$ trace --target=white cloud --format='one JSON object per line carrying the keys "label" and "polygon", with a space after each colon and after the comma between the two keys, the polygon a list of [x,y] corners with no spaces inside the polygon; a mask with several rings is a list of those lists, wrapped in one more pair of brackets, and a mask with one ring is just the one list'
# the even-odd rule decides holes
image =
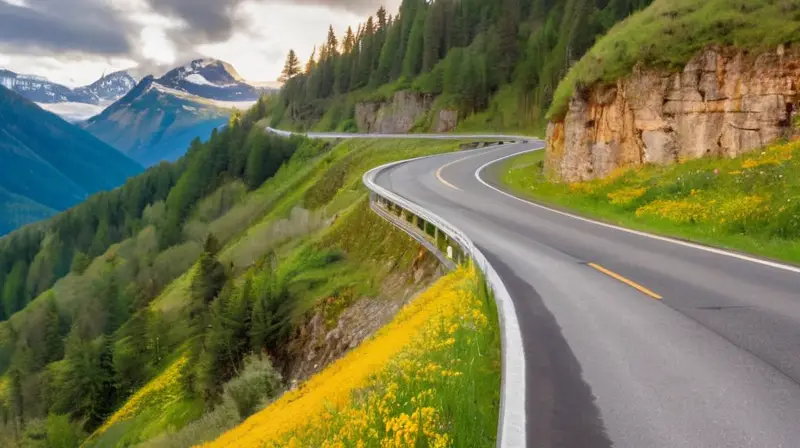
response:
{"label": "white cloud", "polygon": [[158,64],[174,64],[176,61],[176,51],[171,40],[168,39],[165,30],[157,26],[148,26],[142,29],[140,36],[141,50],[142,56]]}
{"label": "white cloud", "polygon": [[137,62],[131,59],[123,58],[111,58],[81,54],[39,55],[11,54],[2,54],[0,58],[0,67],[6,67],[21,74],[33,74],[45,77],[56,82],[72,87],[86,85],[100,78],[103,73],[109,73],[114,71],[130,69],[136,66]]}
{"label": "white cloud", "polygon": [[[190,36],[197,34],[186,29],[188,23],[180,18],[168,17],[150,7],[147,0],[103,0],[131,25],[135,35],[128,36],[133,48],[128,57],[113,57],[79,52],[63,53],[43,51],[39,54],[20,54],[0,45],[0,67],[23,73],[37,74],[71,86],[88,84],[105,72],[138,67],[136,74],[152,73],[158,77],[165,70],[199,56],[218,58],[231,63],[244,78],[253,81],[274,81],[279,75],[289,49],[295,49],[303,62],[308,58],[314,46],[325,41],[330,24],[340,37],[349,25],[355,27],[366,19],[360,11],[376,10],[383,2],[394,15],[401,0],[353,0],[345,7],[330,0],[245,0],[238,2],[232,12],[233,32],[225,42],[193,42]],[[24,0],[0,0],[19,5]]]}
{"label": "white cloud", "polygon": [[221,43],[201,45],[196,48],[199,53],[224,60],[232,64],[244,78],[255,81],[273,81],[279,77],[286,55],[290,49],[295,49],[303,61],[309,57],[315,45],[323,43],[326,39],[329,25],[333,25],[338,34],[343,34],[349,25],[355,26],[362,19],[355,14],[322,6],[268,4],[252,1],[244,2],[237,10],[236,14],[243,24],[228,41]]}

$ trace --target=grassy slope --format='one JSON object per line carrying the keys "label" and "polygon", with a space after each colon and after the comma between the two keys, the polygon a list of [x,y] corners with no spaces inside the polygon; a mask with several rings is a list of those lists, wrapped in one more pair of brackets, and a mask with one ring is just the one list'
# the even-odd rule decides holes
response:
{"label": "grassy slope", "polygon": [[[341,143],[328,153],[317,158],[311,163],[288,162],[277,175],[258,190],[247,195],[240,204],[217,221],[233,218],[238,222],[245,210],[259,203],[263,214],[246,218],[249,225],[220,252],[222,262],[247,263],[273,249],[281,260],[281,270],[286,271],[301,267],[309,250],[338,250],[344,253],[345,258],[331,265],[301,271],[294,279],[293,291],[298,299],[293,317],[299,321],[318,304],[319,299],[332,296],[342,287],[354,287],[360,295],[375,296],[381,280],[394,271],[408,269],[414,262],[418,253],[418,245],[370,212],[364,205],[366,191],[361,182],[361,176],[368,169],[391,161],[457,150],[459,142],[360,140]],[[91,446],[109,446],[141,442],[162,433],[179,429],[202,414],[201,403],[186,397],[176,388],[175,367],[182,360],[180,350],[165,363],[163,371],[120,409],[124,419],[118,413],[110,418],[111,424],[105,426],[93,436]],[[345,212],[349,219],[341,218],[332,228],[311,227],[307,232],[288,235],[283,238],[272,238],[274,228],[291,217],[293,210],[309,203],[319,204],[316,212],[327,218]],[[193,267],[172,283],[151,305],[156,310],[162,311],[175,332],[180,333],[183,326],[181,310],[188,299]],[[394,263],[386,263],[384,257],[390,254],[394,257]],[[140,405],[153,402],[153,406]]]}
{"label": "grassy slope", "polygon": [[402,310],[396,318],[376,335],[297,389],[289,393],[209,446],[356,446],[373,447],[396,446],[438,446],[481,447],[494,445],[499,405],[499,379],[500,347],[496,313],[492,299],[479,287],[473,272],[460,270],[444,278]]}
{"label": "grassy slope", "polygon": [[637,63],[644,63],[647,67],[680,68],[703,48],[711,44],[735,47],[754,51],[773,49],[782,44],[800,41],[800,3],[792,1],[754,0],[656,0],[651,6],[617,25],[592,48],[570,71],[557,89],[549,114],[552,119],[562,118],[567,109],[569,101],[576,86],[590,86],[599,82],[612,82],[627,75]]}
{"label": "grassy slope", "polygon": [[776,144],[764,150],[734,159],[702,159],[664,167],[649,166],[638,170],[619,170],[606,179],[571,185],[550,183],[542,171],[543,150],[510,159],[504,170],[503,182],[515,193],[541,202],[574,210],[588,216],[628,227],[681,238],[800,264],[800,141],[790,143]]}

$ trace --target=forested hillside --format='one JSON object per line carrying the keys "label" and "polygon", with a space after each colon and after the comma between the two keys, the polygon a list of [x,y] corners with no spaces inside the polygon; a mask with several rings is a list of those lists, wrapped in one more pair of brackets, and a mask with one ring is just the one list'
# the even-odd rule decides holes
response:
{"label": "forested hillside", "polygon": [[[219,292],[231,271],[211,257],[237,232],[247,228],[262,208],[243,212],[212,233],[206,227],[234,206],[248,190],[257,188],[296,153],[302,142],[267,136],[255,123],[266,115],[263,102],[247,113],[233,116],[225,131],[214,134],[206,145],[196,141],[185,158],[175,164],[160,164],[115,190],[93,196],[88,201],[37,226],[26,227],[0,240],[0,283],[2,287],[2,319],[7,321],[0,323],[0,403],[6,430],[26,430],[26,422],[57,414],[77,423],[73,430],[93,430],[156,369],[177,345],[186,341],[185,334],[175,336],[147,311],[151,302],[173,280],[199,261],[201,275],[193,288],[202,305],[190,314],[195,318]],[[304,144],[305,157],[313,157],[324,145]]]}
{"label": "forested hillside", "polygon": [[556,87],[567,71],[594,43],[596,39],[620,20],[649,4],[651,0],[434,0],[404,0],[398,15],[392,16],[383,8],[355,30],[349,29],[344,36],[336,36],[331,27],[327,41],[317,47],[311,59],[302,67],[294,51],[289,54],[283,76],[286,83],[281,93],[279,105],[272,118],[273,124],[307,128],[317,125],[324,119],[323,128],[346,130],[354,129],[355,104],[360,101],[387,100],[394,92],[407,89],[437,97],[436,107],[456,108],[466,128],[543,130],[544,114],[550,105]]}
{"label": "forested hillside", "polygon": [[[196,140],[191,146],[189,155],[176,164],[161,164],[132,179],[121,188],[93,196],[84,203],[41,224],[22,229],[0,240],[0,284],[2,288],[2,312],[0,318],[5,320],[47,289],[71,270],[81,272],[89,261],[105,252],[109,246],[135,235],[152,222],[152,214],[159,212],[163,221],[159,226],[160,234],[159,247],[166,248],[181,241],[181,226],[192,204],[229,178],[245,178],[247,171],[248,146],[245,141],[252,125],[266,113],[263,103],[244,115],[236,115],[231,118],[231,123],[243,122],[241,126],[234,126],[222,133],[214,133],[211,141],[205,145]],[[280,166],[281,161],[292,153],[293,148],[284,148],[276,142],[278,155],[269,160],[270,164],[251,168],[250,176],[252,184],[259,185]],[[152,205],[160,201],[164,202],[154,211]],[[251,145],[263,137],[258,132]]]}
{"label": "forested hillside", "polygon": [[[186,446],[215,437],[259,409],[285,387],[290,379],[305,378],[383,325],[412,294],[428,285],[437,265],[434,258],[367,209],[361,177],[366,169],[389,161],[458,149],[459,142],[374,142],[331,144],[297,138],[285,139],[265,134],[266,103],[262,100],[249,112],[233,115],[224,130],[214,133],[208,143],[194,142],[185,157],[173,164],[162,163],[115,190],[95,195],[86,202],[43,223],[16,231],[0,240],[0,274],[4,319],[0,328],[0,446],[72,446],[125,446],[151,440],[154,446]],[[309,335],[334,331],[340,318],[347,319],[338,343],[322,349]]]}

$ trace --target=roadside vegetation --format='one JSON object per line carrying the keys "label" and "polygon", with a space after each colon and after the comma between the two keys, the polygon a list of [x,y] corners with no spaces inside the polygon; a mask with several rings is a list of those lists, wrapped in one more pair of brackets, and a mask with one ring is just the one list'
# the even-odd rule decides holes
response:
{"label": "roadside vegetation", "polygon": [[440,280],[403,309],[392,321],[369,340],[295,390],[290,392],[208,446],[327,447],[351,446],[368,447],[485,447],[494,445],[499,411],[500,367],[500,344],[497,314],[493,300],[473,269],[462,268]]}
{"label": "roadside vegetation", "polygon": [[574,65],[558,86],[548,116],[557,120],[565,115],[574,90],[578,86],[591,86],[597,83],[610,83],[630,74],[634,66],[640,63],[647,67],[679,70],[702,49],[712,44],[746,50],[760,51],[775,50],[779,45],[790,44],[800,41],[800,3],[792,1],[752,0],[656,0],[648,8],[626,19],[615,26],[592,47],[581,60]]}
{"label": "roadside vegetation", "polygon": [[621,169],[601,180],[570,184],[551,182],[543,170],[544,150],[509,159],[504,170],[503,182],[514,192],[537,201],[581,213],[587,216],[633,228],[742,251],[800,264],[800,140],[791,142],[782,142],[733,159],[706,158],[663,167],[655,166]]}
{"label": "roadside vegetation", "polygon": [[[378,329],[403,302],[430,283],[436,275],[437,262],[412,240],[369,211],[360,176],[370,168],[394,160],[458,150],[459,142],[403,141],[351,141],[339,144],[268,136],[262,131],[267,105],[261,101],[253,110],[234,114],[225,130],[214,133],[208,143],[195,142],[181,161],[156,166],[112,192],[99,194],[73,209],[40,224],[21,229],[0,240],[0,278],[4,320],[0,326],[0,446],[49,446],[47,440],[60,438],[89,446],[188,446],[215,438],[267,404],[298,379],[311,372],[308,366],[296,367],[312,342],[302,339],[315,315],[322,316],[322,333],[336,328],[341,318],[356,320],[351,308],[378,315],[360,330],[366,335]],[[330,349],[319,360],[320,367],[342,355],[342,349]]]}

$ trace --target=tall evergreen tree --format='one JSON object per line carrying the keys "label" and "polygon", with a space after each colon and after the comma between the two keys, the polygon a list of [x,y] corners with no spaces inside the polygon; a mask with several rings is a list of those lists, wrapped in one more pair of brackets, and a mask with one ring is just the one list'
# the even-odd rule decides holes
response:
{"label": "tall evergreen tree", "polygon": [[285,64],[280,77],[278,81],[285,82],[291,79],[300,74],[300,62],[294,50],[292,48],[288,53]]}
{"label": "tall evergreen tree", "polygon": [[219,249],[219,245],[218,241],[213,234],[209,234],[204,244],[204,252],[199,261],[197,270],[193,278],[191,286],[192,297],[196,311],[203,311],[207,306],[216,296],[222,288],[226,280],[226,275],[224,267],[216,258]]}
{"label": "tall evergreen tree", "polygon": [[54,296],[51,295],[46,298],[44,327],[42,329],[43,333],[44,355],[43,364],[48,364],[61,359],[63,355],[63,341],[61,335],[61,320]]}
{"label": "tall evergreen tree", "polygon": [[316,67],[316,57],[317,49],[315,46],[305,66],[304,72],[306,75],[310,75]]}
{"label": "tall evergreen tree", "polygon": [[407,42],[405,57],[403,61],[403,75],[413,77],[420,73],[422,67],[424,46],[425,44],[424,38],[425,16],[426,18],[425,9],[421,5],[417,10]]}

